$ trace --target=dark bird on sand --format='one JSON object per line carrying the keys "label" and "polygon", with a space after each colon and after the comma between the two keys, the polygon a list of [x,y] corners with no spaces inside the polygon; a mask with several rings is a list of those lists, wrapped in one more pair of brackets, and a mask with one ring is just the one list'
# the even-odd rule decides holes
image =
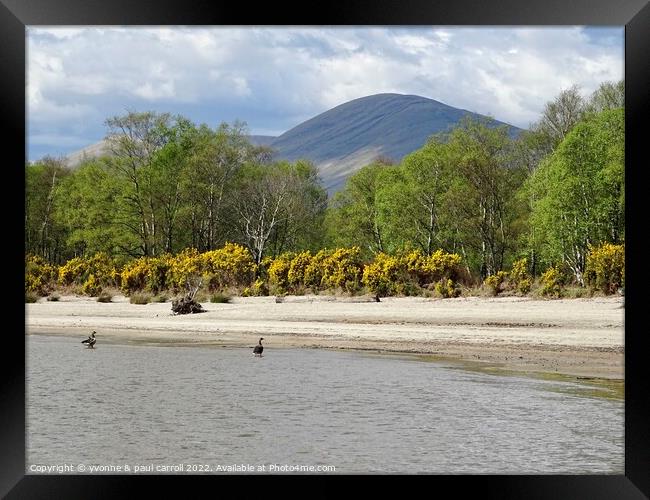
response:
{"label": "dark bird on sand", "polygon": [[89,338],[80,342],[83,344],[87,344],[87,347],[90,348],[94,348],[95,342],[96,344],[96,339],[95,337],[96,331],[93,331],[89,337],[87,337]]}
{"label": "dark bird on sand", "polygon": [[259,341],[258,345],[255,346],[253,350],[254,355],[257,356],[262,357],[263,348],[262,343],[263,338],[260,338]]}

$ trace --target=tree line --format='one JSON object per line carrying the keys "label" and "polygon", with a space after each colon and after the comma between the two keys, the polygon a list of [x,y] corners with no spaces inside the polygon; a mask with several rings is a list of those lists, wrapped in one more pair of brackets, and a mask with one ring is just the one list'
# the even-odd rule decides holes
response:
{"label": "tree line", "polygon": [[249,143],[245,123],[222,124],[214,129],[168,113],[131,112],[105,120],[109,156],[84,160],[77,168],[66,168],[62,160],[48,158],[26,165],[25,251],[55,264],[101,252],[126,262],[135,258],[175,254],[189,247],[205,253],[231,242],[245,246],[255,263],[288,252],[358,246],[364,258],[414,249],[431,256],[438,249],[461,255],[467,274],[481,281],[525,257],[533,277],[553,265],[560,265],[581,285],[590,248],[606,242],[616,244],[624,243],[624,83],[606,83],[585,100],[576,86],[562,92],[546,105],[539,120],[515,138],[489,120],[466,120],[449,132],[433,136],[423,147],[396,163],[381,158],[350,176],[342,190],[329,200],[310,161],[274,161],[272,150]]}

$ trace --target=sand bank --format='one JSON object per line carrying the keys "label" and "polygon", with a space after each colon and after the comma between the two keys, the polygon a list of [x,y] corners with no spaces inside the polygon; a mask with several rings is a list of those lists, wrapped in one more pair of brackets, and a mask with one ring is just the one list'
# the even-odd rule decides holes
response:
{"label": "sand bank", "polygon": [[525,298],[459,298],[446,300],[418,298],[385,298],[379,303],[361,298],[337,298],[330,296],[309,296],[285,297],[281,303],[273,297],[234,298],[229,304],[203,303],[206,313],[176,316],[172,314],[170,302],[141,305],[130,304],[126,297],[116,296],[111,303],[99,303],[88,297],[63,296],[58,302],[41,301],[26,305],[26,334],[52,334],[84,337],[94,329],[98,332],[98,348],[102,342],[144,342],[179,345],[204,344],[223,346],[253,346],[261,335],[264,339],[269,356],[274,347],[307,347],[357,349],[428,354],[439,358],[483,363],[518,371],[555,373],[590,378],[624,379],[624,316],[623,299],[619,297],[557,300],[536,300]]}

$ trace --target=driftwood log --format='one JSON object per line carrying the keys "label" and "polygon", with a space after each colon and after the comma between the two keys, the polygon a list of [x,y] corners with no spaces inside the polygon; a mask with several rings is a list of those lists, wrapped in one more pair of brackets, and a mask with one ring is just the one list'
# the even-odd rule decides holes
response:
{"label": "driftwood log", "polygon": [[201,285],[201,280],[199,283],[190,290],[181,298],[172,300],[172,310],[174,314],[190,314],[205,312],[200,303],[195,300],[195,296]]}

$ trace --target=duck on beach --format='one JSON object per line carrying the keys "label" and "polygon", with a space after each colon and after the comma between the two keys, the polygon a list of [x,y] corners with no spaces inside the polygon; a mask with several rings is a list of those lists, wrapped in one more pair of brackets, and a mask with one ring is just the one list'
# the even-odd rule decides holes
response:
{"label": "duck on beach", "polygon": [[95,337],[96,331],[92,331],[91,335],[85,340],[81,341],[82,344],[87,344],[87,348],[94,349],[94,346],[96,342],[96,338]]}
{"label": "duck on beach", "polygon": [[253,352],[254,356],[257,356],[262,357],[263,348],[262,344],[262,340],[264,340],[264,338],[260,338],[258,343],[259,344],[254,347]]}

